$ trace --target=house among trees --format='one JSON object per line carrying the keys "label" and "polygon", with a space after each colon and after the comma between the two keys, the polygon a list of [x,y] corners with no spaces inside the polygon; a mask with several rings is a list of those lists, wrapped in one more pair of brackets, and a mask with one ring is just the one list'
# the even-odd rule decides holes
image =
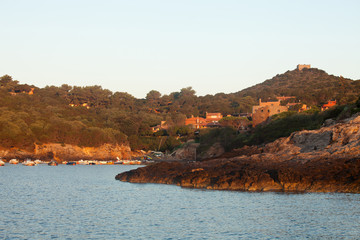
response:
{"label": "house among trees", "polygon": [[185,121],[185,125],[192,125],[194,129],[195,128],[197,129],[201,128],[205,128],[205,127],[207,123],[205,118],[201,117],[194,117],[192,116],[191,118],[187,118]]}
{"label": "house among trees", "polygon": [[275,101],[263,102],[259,98],[259,105],[257,106],[253,106],[252,111],[252,115],[253,127],[254,127],[259,124],[266,121],[270,116],[281,113],[282,112],[288,111],[288,107],[280,105],[280,100]]}
{"label": "house among trees", "polygon": [[296,102],[296,97],[294,96],[282,96],[280,97],[276,97],[276,99],[282,101],[283,104],[287,103],[286,104],[286,108],[287,106],[288,110],[300,112],[302,112],[310,109],[312,107],[309,107],[305,104],[301,103],[300,101]]}
{"label": "house among trees", "polygon": [[221,113],[210,113],[206,112],[206,120],[209,122],[217,122],[224,117],[223,116]]}
{"label": "house among trees", "polygon": [[166,121],[161,121],[160,125],[158,125],[151,127],[151,131],[155,133],[156,132],[157,132],[161,130],[167,130],[169,127]]}
{"label": "house among trees", "polygon": [[221,125],[217,122],[224,117],[223,116],[221,113],[210,113],[206,112],[206,118],[200,117],[195,117],[187,118],[185,121],[185,125],[191,125],[195,128],[197,129],[202,128],[219,127]]}
{"label": "house among trees", "polygon": [[294,111],[302,112],[308,110],[312,108],[306,105],[307,104],[299,103],[287,103],[286,106],[287,106],[289,110]]}
{"label": "house among trees", "polygon": [[336,100],[332,100],[330,101],[329,101],[325,104],[322,105],[321,110],[322,111],[324,111],[332,107],[337,105],[337,101]]}

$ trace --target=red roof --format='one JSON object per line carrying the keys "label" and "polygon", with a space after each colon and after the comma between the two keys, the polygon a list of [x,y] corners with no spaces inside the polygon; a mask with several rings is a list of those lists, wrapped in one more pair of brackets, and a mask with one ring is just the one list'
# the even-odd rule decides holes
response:
{"label": "red roof", "polygon": [[329,102],[325,104],[321,107],[325,108],[329,108],[335,106],[337,104],[336,101],[336,100],[332,101],[327,101]]}

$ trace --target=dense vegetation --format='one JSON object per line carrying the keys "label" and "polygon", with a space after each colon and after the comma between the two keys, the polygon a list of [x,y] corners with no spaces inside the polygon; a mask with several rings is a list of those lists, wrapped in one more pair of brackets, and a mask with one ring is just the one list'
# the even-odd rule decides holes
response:
{"label": "dense vegetation", "polygon": [[340,105],[355,102],[360,93],[360,80],[354,81],[350,79],[335,76],[327,74],[325,71],[314,68],[307,69],[288,71],[283,74],[277,75],[271,79],[236,93],[234,95],[241,97],[245,97],[250,96],[255,99],[261,98],[265,100],[270,99],[274,99],[278,96],[295,96],[297,100],[310,105],[316,105],[323,103],[335,98]]}
{"label": "dense vegetation", "polygon": [[[301,71],[295,70],[286,72],[262,83],[236,93],[229,94],[219,93],[215,95],[197,96],[191,86],[165,96],[155,90],[150,91],[144,99],[137,99],[128,93],[120,92],[114,93],[99,86],[82,87],[63,85],[59,87],[51,86],[40,88],[19,83],[7,75],[0,77],[0,146],[7,148],[25,148],[32,149],[35,143],[63,143],[84,146],[98,146],[104,143],[129,143],[132,149],[157,150],[170,150],[190,138],[194,137],[193,131],[188,127],[183,126],[186,117],[195,116],[205,116],[206,112],[220,112],[224,115],[250,112],[252,106],[257,104],[258,98],[267,99],[272,99],[279,95],[295,96],[297,101],[301,101],[310,105],[318,105],[331,99],[335,99],[342,104],[354,103],[360,93],[360,82],[330,75],[321,70],[315,69],[305,69]],[[259,130],[255,130],[251,137],[238,133],[230,127],[242,123],[237,120],[228,119],[223,122],[223,126],[230,126],[229,130],[216,129],[212,134],[216,137],[220,137],[227,140],[226,145],[228,149],[244,144],[256,144],[268,141],[267,134],[276,137],[285,135],[267,132],[266,126]],[[286,126],[287,134],[295,129],[310,127],[307,123],[311,122],[311,127],[317,127],[322,122],[313,119],[310,115],[299,116],[290,114],[289,118],[279,118],[280,126]],[[166,121],[169,128],[155,133],[151,132],[151,127],[160,124],[161,121]],[[301,122],[307,126],[291,127],[291,121]],[[276,129],[276,120],[269,125]],[[207,130],[200,134],[206,136]],[[33,95],[29,94],[33,88]]]}

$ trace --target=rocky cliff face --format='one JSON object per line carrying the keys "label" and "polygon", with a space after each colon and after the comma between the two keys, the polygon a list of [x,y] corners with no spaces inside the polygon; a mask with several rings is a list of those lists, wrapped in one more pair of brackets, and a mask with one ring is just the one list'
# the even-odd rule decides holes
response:
{"label": "rocky cliff face", "polygon": [[[174,184],[185,187],[250,191],[286,191],[309,192],[343,192],[360,193],[360,116],[356,116],[340,123],[325,127],[318,130],[296,132],[286,138],[282,138],[268,144],[262,148],[248,148],[237,150],[241,155],[235,157],[218,159],[202,162],[162,163],[134,170],[117,175],[116,179],[123,181]],[[246,150],[251,150],[251,154],[246,154]]]}
{"label": "rocky cliff face", "polygon": [[360,157],[360,116],[355,116],[352,118],[347,119],[340,123],[325,127],[318,130],[296,132],[287,138],[282,138],[277,140],[272,143],[266,145],[263,149],[263,153],[268,154],[273,158],[281,161],[292,160],[305,161],[321,157],[338,158],[342,157],[346,158],[351,157]]}
{"label": "rocky cliff face", "polygon": [[65,161],[73,160],[86,159],[109,160],[113,160],[118,157],[121,159],[130,159],[133,155],[129,146],[123,145],[117,145],[105,144],[99,147],[81,147],[65,144],[58,144],[50,143],[52,144],[35,145],[34,152],[25,151],[20,149],[12,149],[0,150],[0,157],[9,159],[14,158],[20,159],[29,158],[35,159],[50,160],[54,158],[59,161],[67,160]]}
{"label": "rocky cliff face", "polygon": [[197,147],[198,148],[200,144],[199,143],[191,142],[187,142],[183,147],[176,150],[170,155],[171,159],[178,160],[198,160],[214,158],[218,157],[224,154],[225,150],[221,145],[220,143],[216,143],[211,146],[210,148],[203,152],[199,154],[197,151]]}

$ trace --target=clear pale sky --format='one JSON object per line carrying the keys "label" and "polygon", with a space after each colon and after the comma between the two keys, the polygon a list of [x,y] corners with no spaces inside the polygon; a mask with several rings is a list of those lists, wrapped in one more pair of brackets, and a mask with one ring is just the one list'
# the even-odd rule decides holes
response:
{"label": "clear pale sky", "polygon": [[334,75],[341,75],[355,80],[360,79],[360,1],[305,0],[301,1],[281,0],[268,1],[210,0],[96,0],[0,0],[0,76],[8,74],[21,83],[44,87],[48,85],[60,86],[64,84],[79,86],[99,85],[114,92],[127,92],[138,98],[144,98],[150,90],[157,90],[163,94],[168,94],[179,90],[184,87],[192,86],[198,95],[236,92],[295,68],[298,63],[308,64]]}

